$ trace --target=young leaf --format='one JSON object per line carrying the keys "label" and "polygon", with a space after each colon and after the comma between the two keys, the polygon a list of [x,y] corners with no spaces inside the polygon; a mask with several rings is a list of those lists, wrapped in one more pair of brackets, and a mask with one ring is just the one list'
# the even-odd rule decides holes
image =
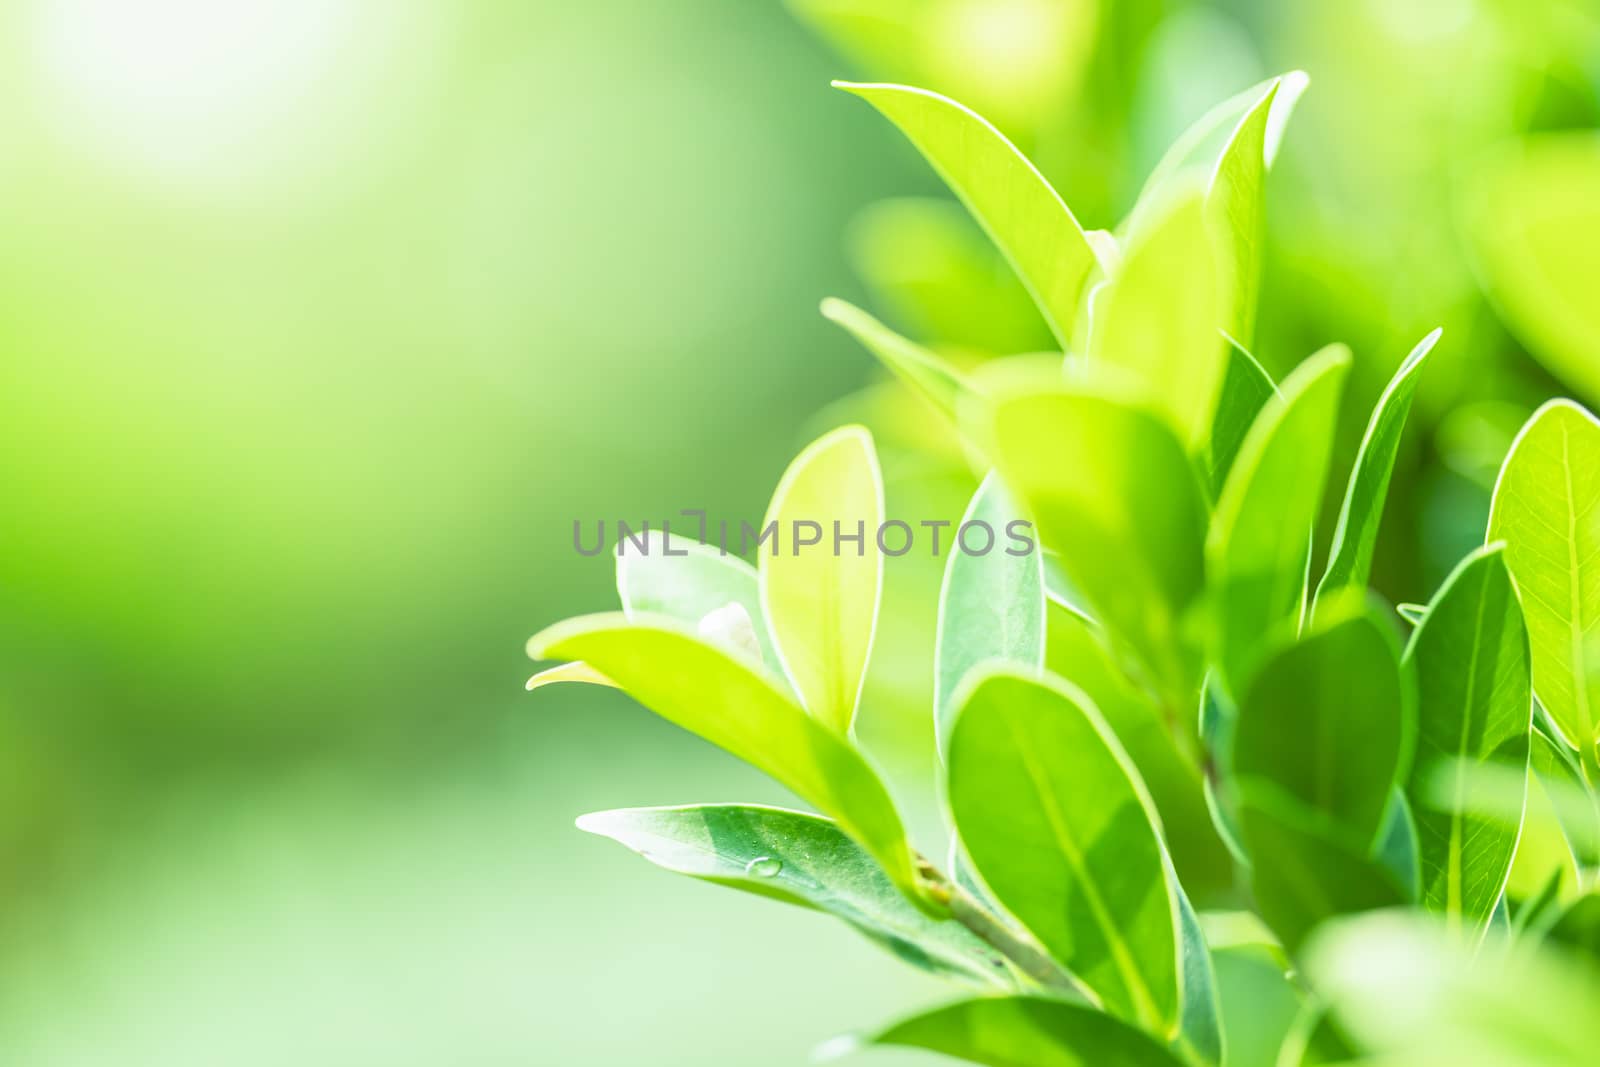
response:
{"label": "young leaf", "polygon": [[1250,353],[1236,343],[1227,344],[1227,359],[1211,427],[1207,452],[1208,496],[1214,500],[1218,498],[1250,427],[1277,390],[1271,378]]}
{"label": "young leaf", "polygon": [[1267,658],[1239,702],[1230,769],[1242,788],[1264,781],[1343,827],[1363,848],[1370,847],[1382,826],[1393,788],[1402,775],[1414,709],[1413,685],[1402,672],[1398,644],[1387,624],[1368,610],[1325,621],[1301,641],[1282,645]]}
{"label": "young leaf", "polygon": [[1401,364],[1381,396],[1370,418],[1347,488],[1333,540],[1329,561],[1316,591],[1317,600],[1338,589],[1366,586],[1386,497],[1403,430],[1416,388],[1420,369],[1442,333],[1437,328],[1420,341]]}
{"label": "young leaf", "polygon": [[1332,345],[1307,360],[1285,380],[1280,396],[1270,399],[1246,437],[1220,496],[1206,544],[1208,578],[1212,586],[1219,660],[1229,687],[1238,688],[1260,640],[1297,623],[1302,613],[1310,540],[1327,476],[1340,390],[1351,360],[1347,348]]}
{"label": "young leaf", "polygon": [[[1018,557],[1004,546],[1005,527],[1020,515],[997,477],[991,473],[978,488],[956,532],[958,542],[952,545],[941,588],[935,646],[934,708],[940,753],[957,709],[954,698],[963,679],[979,664],[994,661],[1036,671],[1043,666],[1045,641],[1045,596],[1041,554],[1036,551]],[[985,524],[994,532],[989,552],[969,556],[959,545],[960,530],[970,523]]]}
{"label": "young leaf", "polygon": [[[1269,121],[1275,117],[1275,106],[1282,93],[1284,107],[1276,110],[1280,127],[1308,80],[1303,73],[1297,72],[1271,81],[1242,117],[1219,157],[1205,201],[1209,223],[1220,253],[1217,258],[1219,290],[1226,299],[1224,315],[1218,324],[1231,336],[1247,344],[1251,342],[1255,324],[1264,236],[1265,178],[1269,163]],[[1281,137],[1281,130],[1275,131],[1274,138]]]}
{"label": "young leaf", "polygon": [[748,562],[696,541],[655,531],[647,535],[644,553],[627,550],[617,558],[616,583],[624,612],[629,615],[665,615],[698,627],[708,616],[732,603],[741,606],[748,618],[763,661],[775,673],[783,672],[761,605],[757,571]]}
{"label": "young leaf", "polygon": [[618,841],[654,864],[671,871],[825,912],[845,921],[910,964],[933,973],[991,985],[1009,986],[1006,964],[998,954],[953,918],[934,919],[910,904],[867,853],[832,822],[818,816],[772,807],[730,804],[612,810],[587,814],[577,820],[580,829]]}
{"label": "young leaf", "polygon": [[1089,1006],[1062,1000],[1020,996],[976,999],[955,1003],[901,1021],[878,1033],[864,1038],[849,1038],[825,1049],[839,1055],[860,1046],[897,1046],[929,1050],[991,1067],[1183,1067],[1183,1062],[1148,1035]]}
{"label": "young leaf", "polygon": [[1179,1019],[1180,985],[1176,903],[1147,797],[1109,729],[1082,695],[1056,681],[996,668],[969,683],[949,741],[948,795],[951,812],[973,866],[995,897],[1117,1015],[1165,1037],[1174,1036]]}
{"label": "young leaf", "polygon": [[[1418,678],[1418,726],[1416,756],[1407,786],[1417,827],[1423,903],[1474,929],[1483,929],[1505,886],[1517,840],[1517,828],[1465,812],[1469,765],[1491,761],[1527,772],[1532,709],[1527,636],[1499,545],[1469,555],[1446,581],[1411,638],[1404,657]],[[1454,780],[1455,803],[1443,812],[1426,803],[1441,764]]]}
{"label": "young leaf", "polygon": [[896,124],[959,197],[1005,255],[1029,291],[1064,351],[1069,346],[1083,284],[1096,260],[1078,222],[1041,174],[1000,132],[973,111],[937,93],[905,86],[835,82],[836,86],[865,99]]}
{"label": "young leaf", "polygon": [[1600,727],[1600,659],[1594,636],[1600,615],[1600,421],[1570,400],[1555,400],[1544,405],[1529,419],[1507,455],[1492,497],[1488,539],[1506,541],[1505,562],[1519,594],[1530,642],[1534,692],[1570,746],[1592,754]]}
{"label": "young leaf", "polygon": [[1326,816],[1270,785],[1244,788],[1239,806],[1240,820],[1252,860],[1252,891],[1258,910],[1291,953],[1297,953],[1311,931],[1330,917],[1406,904],[1406,895],[1382,866],[1370,859],[1344,829]]}
{"label": "young leaf", "polygon": [[[858,704],[876,625],[882,586],[882,559],[876,537],[884,511],[882,481],[871,436],[860,426],[848,426],[826,434],[801,452],[782,476],[764,521],[778,526],[774,550],[758,555],[761,600],[780,658],[807,711],[840,733],[849,731]],[[801,529],[806,528],[809,545],[801,544]]]}
{"label": "young leaf", "polygon": [[904,383],[942,414],[955,421],[960,397],[971,390],[962,374],[935,354],[895,333],[862,310],[842,300],[831,298],[822,301],[822,315],[848,331]]}
{"label": "young leaf", "polygon": [[1096,627],[1072,611],[1053,602],[1047,608],[1046,668],[1084,692],[1105,719],[1132,762],[1152,797],[1175,870],[1186,889],[1202,901],[1227,895],[1233,888],[1233,860],[1208,816],[1202,779],[1196,759],[1179,747],[1177,733],[1188,729],[1187,723],[1168,723],[1150,696],[1133,686],[1119,670]]}
{"label": "young leaf", "polygon": [[1068,577],[1122,654],[1131,654],[1153,686],[1176,707],[1187,702],[1199,660],[1186,645],[1182,622],[1202,588],[1205,508],[1196,474],[1176,436],[1160,417],[1091,384],[1054,381],[1041,387],[996,394],[982,410],[986,423],[972,437],[990,442],[991,455],[1005,482],[1033,514],[1042,545],[1057,554]]}
{"label": "young leaf", "polygon": [[628,618],[618,612],[566,619],[529,639],[528,654],[535,659],[570,657],[589,664],[652,711],[762,770],[832,819],[874,857],[902,890],[918,893],[911,850],[894,804],[874,769],[840,735],[806,714],[763,667],[703,640],[681,622],[660,616]]}
{"label": "young leaf", "polygon": [[1193,447],[1204,444],[1213,418],[1226,361],[1225,341],[1218,331],[1219,294],[1217,272],[1207,228],[1203,190],[1189,188],[1174,196],[1129,238],[1122,266],[1097,294],[1088,345],[1090,358],[1127,370],[1138,380],[1184,441]]}

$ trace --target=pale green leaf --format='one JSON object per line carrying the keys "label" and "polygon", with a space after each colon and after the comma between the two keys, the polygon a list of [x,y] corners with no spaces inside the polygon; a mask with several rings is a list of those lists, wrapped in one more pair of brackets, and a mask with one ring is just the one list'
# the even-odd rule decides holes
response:
{"label": "pale green leaf", "polygon": [[1600,1045],[1599,972],[1551,952],[1526,952],[1498,937],[1478,949],[1426,916],[1399,912],[1364,916],[1336,924],[1320,935],[1306,953],[1309,977],[1332,1001],[1340,1021],[1373,1057],[1369,1063],[1414,1067],[1588,1067]]}
{"label": "pale green leaf", "polygon": [[955,919],[930,917],[911,904],[880,869],[871,856],[829,820],[814,815],[765,806],[728,804],[602,811],[579,817],[578,828],[615,840],[667,870],[825,912],[844,921],[912,965],[934,973],[1001,987],[1011,985],[1003,958]]}
{"label": "pale green leaf", "polygon": [[1181,886],[1175,883],[1174,892],[1179,911],[1181,981],[1181,1008],[1180,1031],[1172,1043],[1190,1062],[1215,1067],[1225,1062],[1225,1040],[1213,957],[1198,917]]}
{"label": "pale green leaf", "polygon": [[[977,489],[955,533],[941,588],[935,648],[934,706],[938,740],[941,750],[957,709],[954,698],[962,681],[973,669],[986,662],[1001,662],[1036,671],[1043,666],[1045,645],[1045,596],[1041,552],[1016,555],[1006,538],[1006,527],[1021,515],[997,477],[991,473]],[[985,524],[994,534],[986,541],[981,532],[972,535],[974,548],[988,542],[990,551],[970,555],[959,546],[960,530],[970,524]]]}
{"label": "pale green leaf", "polygon": [[826,1046],[823,1055],[839,1055],[863,1046],[897,1046],[929,1050],[990,1067],[1182,1067],[1183,1062],[1148,1035],[1087,1005],[1039,997],[997,997],[963,1001],[905,1019],[875,1034]]}
{"label": "pale green leaf", "polygon": [[1590,413],[1568,400],[1547,402],[1529,419],[1506,457],[1492,500],[1488,539],[1506,541],[1505,562],[1519,595],[1530,641],[1534,692],[1571,746],[1593,748],[1600,729],[1600,649],[1597,645],[1600,623],[1600,425]]}
{"label": "pale green leaf", "polygon": [[1150,803],[1131,766],[1106,724],[1082,695],[1057,681],[995,668],[969,683],[949,741],[948,795],[951,812],[973,866],[995,898],[1038,938],[1046,949],[1096,993],[1110,1011],[1165,1037],[1175,1036],[1179,1019],[1180,991],[1177,909]]}
{"label": "pale green leaf", "polygon": [[730,604],[738,604],[747,617],[762,660],[772,671],[781,673],[782,667],[761,606],[758,576],[754,567],[736,556],[722,554],[717,548],[678,535],[656,531],[648,535],[643,553],[627,545],[617,558],[616,583],[624,612],[630,615],[665,615],[698,627],[711,615]]}
{"label": "pale green leaf", "polygon": [[1182,440],[1195,449],[1206,444],[1227,360],[1226,343],[1218,330],[1219,293],[1217,275],[1207,224],[1203,189],[1191,186],[1172,196],[1130,235],[1119,270],[1097,293],[1088,345],[1089,357],[1128,372],[1170,421]]}
{"label": "pale green leaf", "polygon": [[1374,408],[1349,479],[1326,568],[1316,592],[1317,599],[1342,588],[1366,587],[1386,497],[1402,435],[1419,378],[1418,372],[1442,333],[1437,328],[1421,340],[1406,357],[1388,384]]}
{"label": "pale green leaf", "polygon": [[629,618],[618,612],[567,619],[530,638],[527,649],[532,659],[573,658],[589,664],[652,711],[762,770],[832,819],[869,852],[904,891],[917,892],[913,858],[901,821],[887,790],[874,770],[842,736],[805,713],[766,668],[702,639],[680,621],[658,616]]}
{"label": "pale green leaf", "polygon": [[955,421],[961,395],[971,390],[962,373],[934,353],[897,334],[860,309],[842,300],[830,298],[823,301],[821,308],[823,316],[847,330],[905,384],[942,414]]}
{"label": "pale green leaf", "polygon": [[1393,788],[1404,774],[1409,732],[1415,716],[1413,684],[1402,671],[1399,644],[1386,623],[1367,610],[1321,620],[1303,640],[1280,645],[1267,657],[1239,702],[1230,769],[1242,788],[1265,782],[1343,827],[1361,849],[1370,848],[1383,824]]}
{"label": "pale green leaf", "polygon": [[[1411,638],[1404,657],[1414,669],[1418,686],[1418,728],[1416,753],[1407,788],[1417,825],[1423,904],[1471,928],[1483,929],[1505,886],[1517,840],[1516,828],[1466,812],[1469,765],[1493,761],[1527,774],[1532,707],[1527,635],[1499,546],[1479,550],[1466,558],[1443,584]],[[1439,786],[1432,779],[1441,766],[1454,780],[1454,802],[1442,812],[1425,803]]]}
{"label": "pale green leaf", "polygon": [[1187,890],[1201,900],[1224,898],[1233,888],[1233,861],[1209,817],[1195,743],[1192,737],[1180,744],[1188,723],[1167,721],[1151,696],[1134,686],[1120,671],[1096,627],[1072,611],[1052,601],[1047,611],[1046,667],[1082,691],[1100,712],[1135,766],[1154,803],[1175,870]]}
{"label": "pale green leaf", "polygon": [[1267,403],[1278,392],[1271,378],[1250,353],[1235,342],[1227,345],[1227,361],[1212,422],[1207,453],[1208,489],[1211,500],[1219,496],[1249,429]]}
{"label": "pale green leaf", "polygon": [[1056,554],[1071,583],[1109,635],[1119,656],[1132,659],[1152,687],[1175,707],[1188,703],[1198,672],[1198,653],[1189,643],[1184,624],[1203,587],[1202,546],[1207,515],[1197,475],[1177,438],[1161,417],[1094,383],[1052,381],[996,394],[981,410],[985,424],[974,431],[973,439],[988,441],[991,456],[1007,485],[1032,514],[1043,546]]}
{"label": "pale green leaf", "polygon": [[778,524],[774,550],[758,553],[761,602],[780,658],[805,708],[816,718],[841,733],[849,730],[857,710],[876,625],[882,586],[882,557],[876,537],[884,512],[882,480],[871,436],[860,426],[847,426],[826,434],[804,450],[789,466],[775,492],[764,522]]}
{"label": "pale green leaf", "polygon": [[905,86],[835,82],[838,87],[866,99],[896,124],[964,203],[1009,260],[1064,350],[1069,346],[1083,284],[1096,260],[1077,220],[1035,167],[995,128],[975,112],[937,93]]}
{"label": "pale green leaf", "polygon": [[1270,399],[1248,433],[1221,493],[1206,544],[1208,579],[1211,584],[1219,660],[1230,688],[1239,687],[1260,641],[1298,627],[1305,598],[1305,577],[1312,529],[1321,504],[1331,453],[1340,392],[1351,359],[1343,346],[1329,346],[1302,364],[1284,381],[1280,395]]}
{"label": "pale green leaf", "polygon": [[1302,998],[1271,949],[1257,944],[1214,948],[1212,954],[1217,983],[1229,1067],[1277,1067],[1279,1051],[1294,1025],[1302,1009]]}

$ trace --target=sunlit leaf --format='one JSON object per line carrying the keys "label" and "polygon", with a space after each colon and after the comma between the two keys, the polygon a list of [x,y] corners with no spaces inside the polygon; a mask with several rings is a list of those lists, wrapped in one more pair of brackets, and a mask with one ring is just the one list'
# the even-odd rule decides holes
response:
{"label": "sunlit leaf", "polygon": [[1088,347],[1091,358],[1130,373],[1170,421],[1182,440],[1198,449],[1208,438],[1227,359],[1225,340],[1218,330],[1218,282],[1205,213],[1203,189],[1191,187],[1174,196],[1130,235],[1120,268],[1097,294]]}
{"label": "sunlit leaf", "polygon": [[781,478],[764,521],[778,526],[774,551],[757,551],[762,605],[780,657],[807,711],[841,733],[850,729],[857,708],[876,625],[882,582],[882,557],[876,537],[884,512],[882,480],[870,435],[862,427],[848,426],[825,435],[801,452]]}
{"label": "sunlit leaf", "polygon": [[1402,673],[1398,643],[1386,623],[1369,611],[1356,611],[1322,621],[1301,641],[1281,645],[1266,659],[1239,703],[1232,753],[1231,771],[1243,788],[1263,781],[1344,828],[1361,849],[1371,847],[1382,825],[1394,786],[1404,773],[1409,731],[1414,720],[1414,693],[1408,677]]}
{"label": "sunlit leaf", "polygon": [[761,606],[758,576],[754,567],[736,556],[723,554],[716,548],[673,533],[653,532],[648,535],[643,553],[628,546],[617,558],[616,583],[624,612],[630,615],[665,615],[697,627],[713,613],[735,603],[744,610],[763,661],[774,673],[783,671]]}
{"label": "sunlit leaf", "polygon": [[825,1048],[824,1055],[845,1053],[861,1046],[898,1046],[928,1050],[991,1067],[1182,1067],[1183,1061],[1152,1038],[1133,1027],[1087,1005],[1037,997],[999,997],[965,1001],[939,1008],[901,1021],[871,1036],[847,1039]]}
{"label": "sunlit leaf", "polygon": [[1015,555],[1006,539],[1005,528],[1020,515],[998,478],[991,474],[978,488],[954,536],[969,524],[981,524],[993,532],[986,542],[981,532],[974,535],[974,546],[989,543],[989,551],[971,555],[953,543],[941,588],[935,654],[934,708],[941,750],[957,708],[954,698],[962,681],[973,669],[986,662],[1002,662],[1033,671],[1043,667],[1045,646],[1045,592],[1040,552]]}
{"label": "sunlit leaf", "polygon": [[953,817],[973,866],[992,893],[1057,959],[1089,986],[1112,1012],[1166,1037],[1176,1032],[1180,1004],[1177,911],[1149,801],[1109,728],[1081,695],[1059,683],[997,668],[969,683],[949,740],[948,795]]}
{"label": "sunlit leaf", "polygon": [[1534,693],[1560,729],[1568,745],[1593,752],[1600,725],[1600,646],[1596,644],[1600,617],[1600,425],[1590,413],[1569,401],[1558,400],[1545,404],[1530,418],[1507,456],[1493,495],[1488,538],[1506,541],[1505,562],[1519,595],[1530,641]]}
{"label": "sunlit leaf", "polygon": [[1600,1043],[1600,1017],[1592,1010],[1600,995],[1596,972],[1550,953],[1523,952],[1495,937],[1478,951],[1424,915],[1386,913],[1341,922],[1319,936],[1306,955],[1309,977],[1330,997],[1340,1021],[1374,1057],[1369,1062],[1417,1067],[1587,1067]]}
{"label": "sunlit leaf", "polygon": [[1042,545],[1053,552],[1090,612],[1104,625],[1119,655],[1133,658],[1155,689],[1175,707],[1186,704],[1198,671],[1198,656],[1184,632],[1185,619],[1202,588],[1205,509],[1198,478],[1178,439],[1159,416],[1094,383],[1054,381],[1007,393],[998,392],[982,410],[984,422],[973,438],[988,441],[993,461],[1008,486],[1033,515]]}
{"label": "sunlit leaf", "polygon": [[601,811],[579,817],[578,828],[615,840],[667,870],[826,912],[848,923],[910,964],[932,972],[990,985],[1009,986],[1009,973],[1001,956],[954,919],[934,919],[913,906],[880,869],[871,856],[827,818],[773,807],[728,804]]}
{"label": "sunlit leaf", "polygon": [[1419,378],[1418,373],[1442,333],[1437,328],[1414,347],[1391,379],[1375,406],[1348,482],[1327,566],[1316,591],[1317,599],[1345,587],[1366,587],[1386,497],[1402,435]]}
{"label": "sunlit leaf", "polygon": [[[1516,828],[1464,812],[1468,785],[1467,766],[1472,762],[1495,762],[1527,772],[1532,707],[1527,635],[1499,546],[1478,551],[1464,560],[1446,581],[1411,638],[1404,657],[1414,670],[1418,685],[1416,754],[1407,787],[1417,824],[1423,904],[1481,930],[1499,899],[1509,873],[1517,838]],[[1437,786],[1430,781],[1442,761],[1455,780],[1455,803],[1442,812],[1425,803]]]}
{"label": "sunlit leaf", "polygon": [[[1155,805],[1172,860],[1184,887],[1199,900],[1224,897],[1233,887],[1233,862],[1208,815],[1197,753],[1187,723],[1167,721],[1153,697],[1137,688],[1122,675],[1094,625],[1053,601],[1047,612],[1046,668],[1081,690],[1099,710],[1135,766]],[[1188,749],[1180,747],[1179,737],[1189,736]]]}
{"label": "sunlit leaf", "polygon": [[971,389],[961,372],[935,354],[895,333],[863,311],[844,301],[830,298],[822,303],[822,314],[847,330],[903,382],[938,411],[955,421],[961,395]]}
{"label": "sunlit leaf", "polygon": [[1069,346],[1083,283],[1096,261],[1076,219],[1035,167],[996,129],[972,110],[934,92],[902,86],[835,82],[838,87],[866,99],[896,124],[933,166],[1006,255],[1064,349]]}
{"label": "sunlit leaf", "polygon": [[1230,686],[1241,686],[1253,653],[1263,639],[1297,627],[1305,596],[1305,575],[1313,525],[1319,510],[1328,469],[1340,392],[1351,358],[1343,346],[1331,346],[1304,362],[1283,383],[1280,397],[1271,397],[1247,435],[1221,493],[1206,544],[1208,579],[1212,588],[1218,657]]}
{"label": "sunlit leaf", "polygon": [[878,775],[843,737],[804,712],[765,668],[703,640],[681,622],[663,617],[627,617],[617,612],[566,619],[529,639],[528,654],[534,659],[573,658],[591,665],[650,710],[762,770],[829,817],[868,851],[903,890],[917,891],[913,859],[898,812]]}

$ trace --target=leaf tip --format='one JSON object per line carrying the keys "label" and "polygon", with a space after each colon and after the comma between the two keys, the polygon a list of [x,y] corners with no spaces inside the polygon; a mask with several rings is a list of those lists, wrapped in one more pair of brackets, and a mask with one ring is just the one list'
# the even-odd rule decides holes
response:
{"label": "leaf tip", "polygon": [[831,1063],[861,1051],[866,1043],[858,1034],[842,1034],[826,1040],[812,1050],[810,1058],[813,1063]]}

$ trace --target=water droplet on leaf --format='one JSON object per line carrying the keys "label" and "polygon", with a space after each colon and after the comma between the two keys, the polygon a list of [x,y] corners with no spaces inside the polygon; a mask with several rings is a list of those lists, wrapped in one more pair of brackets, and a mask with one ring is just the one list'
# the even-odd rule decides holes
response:
{"label": "water droplet on leaf", "polygon": [[745,870],[747,875],[759,878],[769,878],[775,876],[782,870],[783,864],[781,860],[771,857],[758,857],[750,861],[746,866]]}

